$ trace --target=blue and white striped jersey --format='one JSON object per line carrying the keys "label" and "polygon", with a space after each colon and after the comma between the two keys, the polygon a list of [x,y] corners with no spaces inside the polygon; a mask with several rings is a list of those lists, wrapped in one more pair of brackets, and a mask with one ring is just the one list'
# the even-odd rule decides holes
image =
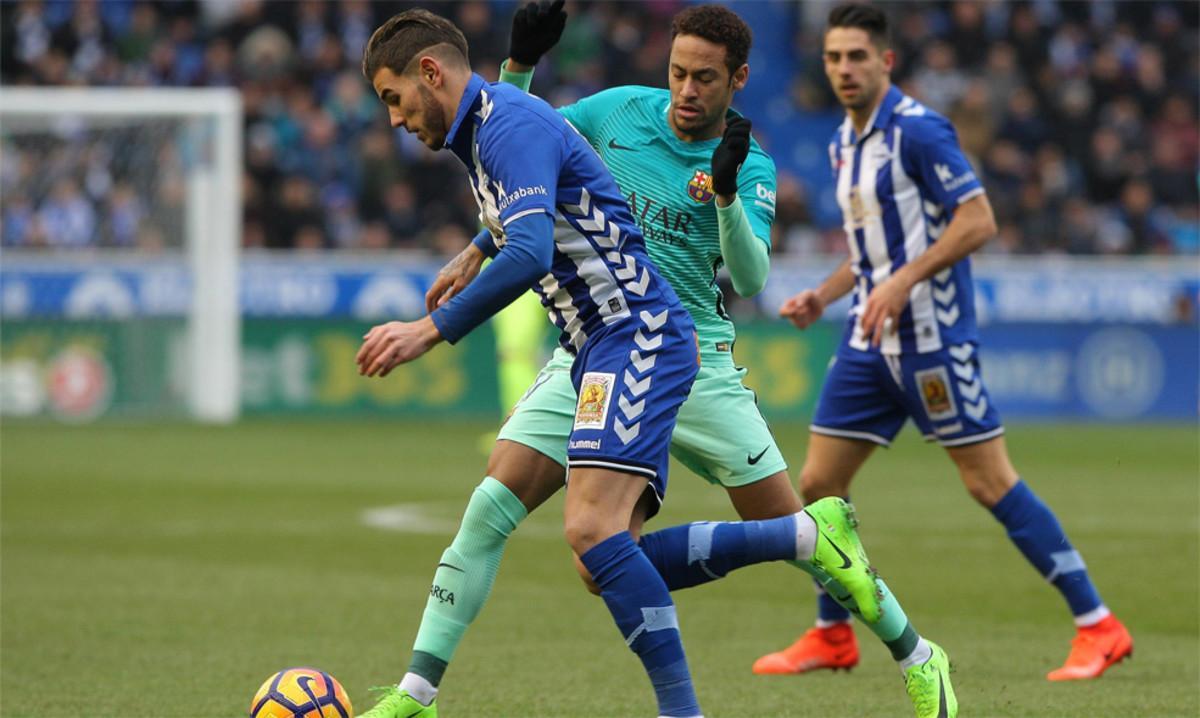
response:
{"label": "blue and white striped jersey", "polygon": [[[872,351],[859,321],[870,291],[904,264],[921,255],[943,232],[958,205],[985,192],[960,148],[951,123],[892,86],[859,137],[848,116],[830,142],[829,149],[838,202],[842,210],[852,266],[857,279],[848,331],[850,348]],[[915,285],[895,331],[886,333],[879,348],[884,354],[923,353],[978,340],[969,257]]]}
{"label": "blue and white striped jersey", "polygon": [[489,230],[498,250],[506,245],[505,227],[518,218],[546,212],[554,221],[552,270],[534,287],[554,324],[562,331],[561,344],[572,354],[581,349],[590,336],[643,310],[655,315],[669,307],[675,315],[686,315],[674,292],[649,261],[642,236],[614,180],[592,147],[546,102],[506,83],[486,83],[481,76],[473,74],[445,143],[467,167],[482,222]]}

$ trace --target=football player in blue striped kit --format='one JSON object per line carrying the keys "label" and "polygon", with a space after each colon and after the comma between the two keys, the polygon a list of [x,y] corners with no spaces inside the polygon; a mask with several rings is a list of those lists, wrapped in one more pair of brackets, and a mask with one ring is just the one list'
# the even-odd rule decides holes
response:
{"label": "football player in blue striped kit", "polygon": [[[884,12],[865,4],[844,4],[832,9],[824,40],[824,69],[847,116],[828,148],[851,256],[818,289],[800,292],[785,302],[779,313],[803,329],[820,317],[825,306],[849,292],[855,293],[849,323],[826,378],[811,427],[810,443],[800,480],[805,500],[847,495],[852,478],[877,445],[886,447],[909,417],[926,438],[944,446],[968,491],[1004,526],[1011,540],[1037,571],[1061,593],[1073,615],[1078,630],[1066,663],[1047,675],[1053,681],[1093,678],[1133,652],[1131,635],[1102,602],[1081,557],[1068,540],[1055,515],[1020,478],[1009,459],[1000,418],[979,375],[978,344],[969,256],[995,234],[996,226],[985,191],[962,152],[950,122],[892,86],[889,77],[894,61]],[[859,657],[845,610],[823,594],[816,626],[787,650],[759,659],[766,666],[785,672],[853,666]]]}
{"label": "football player in blue striped kit", "polygon": [[[464,164],[485,226],[483,249],[495,260],[459,293],[417,322],[389,322],[369,329],[357,356],[360,374],[381,377],[445,340],[453,343],[532,287],[561,333],[560,344],[575,357],[570,372],[578,399],[567,444],[569,481],[564,510],[565,534],[588,579],[594,582],[626,642],[642,662],[655,691],[661,716],[686,717],[701,715],[684,653],[675,610],[666,581],[633,537],[643,520],[655,513],[665,493],[670,440],[676,416],[699,370],[699,355],[694,324],[675,293],[650,262],[642,236],[613,179],[593,149],[550,105],[508,84],[490,84],[469,70],[467,41],[452,23],[426,10],[410,10],[394,16],[374,32],[364,51],[363,71],[388,109],[391,125],[416,135],[429,149],[450,149]],[[795,514],[759,521],[717,523],[702,535],[712,543],[702,550],[683,543],[679,572],[688,576],[712,570],[722,574],[741,565],[768,560],[807,560],[846,587],[866,620],[879,622],[881,597],[844,501],[830,498],[827,514],[810,507]],[[500,562],[501,541],[525,512],[520,500],[491,475],[480,484],[467,507],[468,519],[495,507],[494,523],[462,540],[491,547],[478,562],[464,561],[468,547],[455,543],[442,555],[433,593],[472,594],[480,607]],[[436,686],[412,672],[363,716],[436,717]],[[428,630],[455,632],[443,622]],[[434,634],[429,643],[449,642]]]}

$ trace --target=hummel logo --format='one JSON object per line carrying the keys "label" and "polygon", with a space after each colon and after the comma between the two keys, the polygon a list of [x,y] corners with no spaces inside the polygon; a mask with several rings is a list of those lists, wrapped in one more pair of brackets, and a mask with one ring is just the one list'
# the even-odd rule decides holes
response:
{"label": "hummel logo", "polygon": [[825,534],[821,534],[832,547],[842,560],[843,564],[839,568],[844,570],[849,568],[853,565],[851,559],[831,540]]}
{"label": "hummel logo", "polygon": [[465,570],[447,563],[441,562],[438,564],[438,568],[444,567],[461,572],[465,572]]}
{"label": "hummel logo", "polygon": [[635,150],[635,148],[621,145],[616,142],[615,138],[611,138],[608,143],[608,148],[615,149],[633,151]]}
{"label": "hummel logo", "polygon": [[753,465],[757,464],[759,460],[763,457],[770,447],[764,448],[760,453],[752,457],[748,453],[747,457],[747,461],[749,465]]}

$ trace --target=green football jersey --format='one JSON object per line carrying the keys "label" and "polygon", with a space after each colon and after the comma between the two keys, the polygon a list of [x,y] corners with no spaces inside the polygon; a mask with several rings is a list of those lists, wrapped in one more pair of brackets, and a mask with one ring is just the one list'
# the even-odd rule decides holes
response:
{"label": "green football jersey", "polygon": [[[669,94],[668,90],[628,85],[600,92],[558,110],[593,146],[615,178],[644,235],[649,255],[670,283],[693,318],[700,338],[702,355],[716,351],[729,352],[735,337],[734,327],[726,312],[715,274],[722,264],[715,196],[711,186],[711,157],[721,138],[687,143],[677,138],[668,123]],[[738,194],[755,235],[770,248],[770,228],[775,215],[776,173],[774,162],[752,138],[750,151],[738,175]]]}

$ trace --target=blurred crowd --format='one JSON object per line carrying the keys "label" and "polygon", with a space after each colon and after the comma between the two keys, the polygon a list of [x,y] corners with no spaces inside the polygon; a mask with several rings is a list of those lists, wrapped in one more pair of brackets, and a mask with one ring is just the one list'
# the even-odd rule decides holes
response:
{"label": "blurred crowd", "polygon": [[[902,89],[953,120],[966,151],[983,178],[1002,229],[988,251],[1015,253],[1129,254],[1196,253],[1200,247],[1198,88],[1197,3],[1004,1],[888,3],[898,61],[893,77]],[[361,52],[374,27],[395,12],[423,3],[307,0],[293,2],[165,0],[151,3],[122,0],[0,2],[0,80],[6,85],[111,86],[231,86],[240,89],[245,108],[244,242],[247,247],[459,250],[475,231],[476,209],[456,160],[388,127],[384,109],[360,74]],[[32,128],[21,136],[6,125],[0,179],[3,246],[163,246],[179,235],[181,192],[180,132]],[[774,240],[779,253],[845,252],[824,178],[795,164],[790,146],[804,139],[824,147],[827,137],[797,138],[786,130],[806,118],[837,118],[840,114],[823,74],[819,41],[830,2],[775,3],[796,32],[756,32],[755,60],[789,56],[795,69],[783,112],[760,99],[737,104],[749,117],[774,116],[755,130],[779,163],[778,211]],[[538,69],[533,90],[557,105],[620,83],[665,86],[671,16],[686,3],[668,2],[572,2],[565,37]],[[455,19],[470,43],[472,65],[492,80],[507,52],[508,27],[516,2],[444,2],[436,9]]]}

